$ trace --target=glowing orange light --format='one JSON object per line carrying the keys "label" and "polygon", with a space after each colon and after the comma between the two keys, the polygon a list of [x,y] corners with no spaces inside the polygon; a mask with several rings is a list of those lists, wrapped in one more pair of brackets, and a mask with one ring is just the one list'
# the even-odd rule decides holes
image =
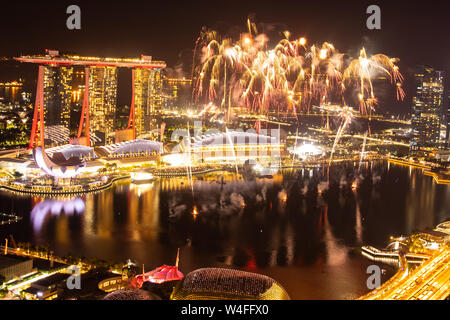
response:
{"label": "glowing orange light", "polygon": [[252,44],[252,40],[248,37],[244,37],[243,39],[243,43],[246,45],[250,45]]}
{"label": "glowing orange light", "polygon": [[194,205],[192,214],[194,218],[195,220],[196,218],[197,217],[199,213],[196,206]]}

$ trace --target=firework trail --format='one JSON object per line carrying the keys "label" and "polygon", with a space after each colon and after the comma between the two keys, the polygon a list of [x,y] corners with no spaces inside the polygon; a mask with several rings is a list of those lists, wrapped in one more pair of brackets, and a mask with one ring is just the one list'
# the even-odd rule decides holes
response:
{"label": "firework trail", "polygon": [[405,94],[402,88],[403,77],[399,71],[398,66],[394,65],[399,60],[395,58],[389,58],[388,56],[381,54],[374,55],[369,58],[367,57],[365,49],[361,49],[359,58],[353,60],[345,70],[343,74],[343,83],[351,83],[355,81],[359,84],[359,96],[358,94],[360,112],[366,114],[371,114],[377,102],[374,92],[372,81],[375,77],[388,76],[391,83],[396,83],[397,99],[403,100]]}
{"label": "firework trail", "polygon": [[363,142],[362,149],[360,156],[360,160],[359,167],[360,168],[365,155],[365,149],[367,136],[368,132],[366,130],[366,133],[365,133]]}
{"label": "firework trail", "polygon": [[338,129],[333,145],[330,156],[329,163],[331,163],[336,147],[346,129],[351,122],[354,116],[350,109],[346,108],[343,108],[340,114],[341,120],[342,122]]}
{"label": "firework trail", "polygon": [[189,123],[188,121],[187,126],[187,134],[188,138],[187,140],[187,144],[185,147],[185,154],[187,150],[187,157],[186,168],[187,172],[188,180],[191,186],[191,190],[193,199],[194,201],[194,188],[192,172],[191,152],[191,140]]}
{"label": "firework trail", "polygon": [[298,127],[297,125],[295,140],[293,148],[294,153],[293,151],[292,154],[292,160],[291,169],[293,169],[294,163],[295,153],[296,155],[295,151],[297,147],[298,133]]}
{"label": "firework trail", "polygon": [[231,149],[232,149],[232,153],[235,161],[235,166],[236,174],[238,177],[239,172],[238,171],[238,167],[237,158],[234,147],[234,144],[230,136],[230,134],[227,127],[226,129],[225,127],[226,131],[226,135],[229,141]]}
{"label": "firework trail", "polygon": [[198,115],[200,117],[206,114],[211,114],[216,115],[217,113],[217,108],[211,101],[209,104],[204,106],[204,107]]}

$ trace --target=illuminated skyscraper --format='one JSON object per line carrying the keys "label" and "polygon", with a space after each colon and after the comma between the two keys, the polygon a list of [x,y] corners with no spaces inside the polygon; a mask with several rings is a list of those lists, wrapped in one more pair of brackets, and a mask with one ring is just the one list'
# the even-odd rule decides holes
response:
{"label": "illuminated skyscraper", "polygon": [[413,98],[412,115],[412,119],[411,123],[412,129],[412,137],[410,147],[410,153],[419,155],[436,149],[442,146],[443,141],[440,136],[442,123],[444,118],[444,75],[442,71],[437,71],[430,67],[421,66],[417,68],[415,75],[416,88],[416,92]]}
{"label": "illuminated skyscraper", "polygon": [[150,79],[151,87],[150,91],[152,95],[151,98],[150,107],[150,111],[151,113],[155,113],[160,112],[163,105],[163,97],[162,92],[163,82],[163,78],[162,71],[159,69],[153,69],[151,73]]}
{"label": "illuminated skyscraper", "polygon": [[151,93],[150,76],[151,70],[143,69],[135,69],[135,80],[134,84],[135,88],[135,115],[136,137],[138,137],[145,133],[149,129],[146,125],[146,121],[150,113],[151,105]]}
{"label": "illuminated skyscraper", "polygon": [[145,69],[137,68],[135,71],[135,80],[134,84],[135,88],[135,112],[136,138],[147,133],[152,129],[151,124],[151,116],[157,112],[162,108],[163,97],[162,96],[162,80],[161,71],[158,69]]}
{"label": "illuminated skyscraper", "polygon": [[50,144],[60,144],[67,143],[69,137],[70,119],[70,110],[72,90],[72,83],[73,67],[60,67],[46,66],[44,70],[44,114],[45,124],[48,129],[46,136],[46,139],[50,140]]}
{"label": "illuminated skyscraper", "polygon": [[117,93],[117,67],[104,67],[90,66],[89,87],[89,101],[90,123],[90,130],[101,140],[101,144],[108,144],[114,142],[114,135]]}
{"label": "illuminated skyscraper", "polygon": [[447,101],[446,124],[446,142],[445,146],[446,148],[450,148],[450,90],[448,90],[447,93]]}

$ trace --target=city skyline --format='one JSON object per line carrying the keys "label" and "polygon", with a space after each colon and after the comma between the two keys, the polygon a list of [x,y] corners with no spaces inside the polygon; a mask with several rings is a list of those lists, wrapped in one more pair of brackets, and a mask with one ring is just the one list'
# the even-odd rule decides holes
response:
{"label": "city skyline", "polygon": [[156,304],[178,317],[188,315],[235,315],[279,314],[270,304],[229,304],[226,300],[450,300],[450,99],[449,81],[448,4],[434,2],[417,4],[404,1],[372,3],[367,1],[292,3],[283,0],[273,3],[227,1],[180,3],[81,1],[77,3],[55,2],[7,3],[0,17],[5,45],[0,54],[0,300],[189,300],[213,300],[222,309],[191,304]]}
{"label": "city skyline", "polygon": [[[94,3],[79,2],[83,14],[81,30],[68,30],[65,26],[67,4],[59,3],[54,5],[40,4],[40,9],[47,15],[54,15],[56,19],[44,20],[40,33],[32,36],[33,19],[27,17],[33,15],[33,3],[28,4],[29,11],[20,7],[20,13],[24,18],[20,28],[13,28],[4,40],[11,44],[3,50],[3,55],[10,58],[24,54],[41,54],[47,49],[56,49],[64,52],[95,56],[131,57],[143,54],[148,54],[167,61],[169,72],[180,77],[190,78],[193,51],[196,40],[203,26],[217,30],[226,36],[237,37],[246,30],[246,21],[249,16],[253,17],[260,31],[267,34],[270,41],[275,41],[283,31],[290,30],[294,36],[304,36],[313,43],[319,43],[331,40],[347,54],[354,57],[358,55],[358,51],[364,46],[369,54],[382,52],[400,58],[399,65],[406,79],[404,86],[407,96],[405,100],[412,99],[414,88],[414,70],[417,65],[427,65],[447,73],[450,69],[450,49],[445,37],[445,2],[435,1],[432,5],[423,7],[403,1],[393,3],[385,1],[379,3],[382,15],[382,23],[381,30],[368,30],[365,25],[368,16],[365,11],[369,3],[352,1],[336,4],[331,2],[324,5],[282,3],[273,9],[264,3],[231,3],[219,2],[216,7],[225,6],[233,7],[234,11],[216,10],[208,14],[208,5],[203,2],[185,4],[181,3],[172,7],[172,14],[164,18],[158,13],[153,19],[145,19],[144,15],[150,11],[165,12],[161,4],[148,4],[139,1],[116,10],[116,4],[111,4],[102,9],[102,1]],[[411,105],[404,100],[395,106],[387,106],[385,111],[402,114],[409,113]],[[125,89],[119,99],[121,105],[129,103],[132,92]],[[134,25],[121,25],[120,21],[129,21],[130,15],[143,24],[138,28]],[[14,14],[10,14],[0,21],[3,28],[8,28],[10,16]],[[35,74],[36,70],[24,67],[24,74],[29,76]],[[118,83],[127,82],[131,75],[123,73],[118,76],[123,80]],[[8,4],[10,12],[17,12],[19,8],[12,4]],[[106,18],[109,11],[111,18]],[[190,21],[182,22],[189,17]],[[91,40],[95,34],[96,40]],[[114,36],[110,31],[114,29]],[[17,79],[5,79],[11,81]]]}

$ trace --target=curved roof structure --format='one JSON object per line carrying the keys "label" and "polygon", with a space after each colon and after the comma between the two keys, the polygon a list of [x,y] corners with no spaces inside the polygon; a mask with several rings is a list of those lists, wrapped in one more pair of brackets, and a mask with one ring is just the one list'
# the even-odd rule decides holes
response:
{"label": "curved roof structure", "polygon": [[450,221],[446,221],[442,223],[437,226],[435,230],[448,234],[450,234]]}
{"label": "curved roof structure", "polygon": [[[47,155],[45,150],[41,147],[37,147],[33,152],[35,161],[38,167],[46,173],[52,176],[59,178],[71,178],[81,173],[83,167],[85,167],[85,163],[79,158],[73,157],[65,160],[59,159],[61,161],[55,161],[55,157],[51,158]],[[62,153],[57,153],[60,155]]]}
{"label": "curved roof structure", "polygon": [[231,269],[221,268],[204,268],[195,270],[190,273],[179,282],[172,293],[171,300],[228,300],[239,299],[245,300],[249,299],[254,300],[290,300],[289,295],[281,285],[273,279],[264,275]]}
{"label": "curved roof structure", "polygon": [[162,143],[155,141],[148,140],[142,139],[133,140],[99,147],[103,150],[110,156],[117,156],[124,155],[130,153],[150,153],[154,151],[158,153],[161,153],[163,149],[162,147]]}
{"label": "curved roof structure", "polygon": [[74,157],[82,159],[84,158],[88,158],[92,159],[97,158],[96,154],[94,152],[94,148],[82,145],[77,145],[67,144],[60,146],[46,149],[45,151],[49,157],[53,157],[60,153],[67,160]]}
{"label": "curved roof structure", "polygon": [[271,144],[277,144],[278,142],[276,138],[259,134],[249,132],[235,131],[230,131],[227,133],[210,134],[195,137],[191,138],[191,147],[195,148],[196,147],[219,146],[228,145],[231,143],[234,145],[248,145]]}

